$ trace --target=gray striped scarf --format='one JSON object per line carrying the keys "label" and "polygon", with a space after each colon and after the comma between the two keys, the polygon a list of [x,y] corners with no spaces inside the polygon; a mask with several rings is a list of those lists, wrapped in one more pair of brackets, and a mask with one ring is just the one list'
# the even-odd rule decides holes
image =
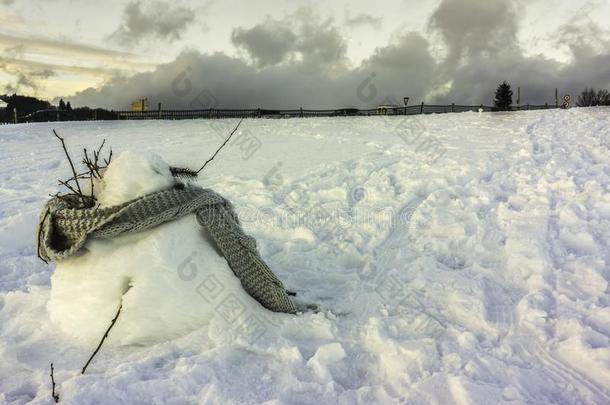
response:
{"label": "gray striped scarf", "polygon": [[116,206],[109,207],[79,208],[78,195],[67,195],[53,198],[47,202],[41,214],[38,235],[38,255],[47,261],[57,261],[73,255],[83,247],[88,238],[111,238],[124,234],[143,231],[192,213],[196,215],[199,224],[207,230],[245,290],[249,294],[266,308],[275,312],[296,313],[295,306],[288,296],[282,284],[262,259],[257,251],[255,239],[245,234],[230,202],[212,190],[190,185],[179,184],[172,188],[153,193]]}

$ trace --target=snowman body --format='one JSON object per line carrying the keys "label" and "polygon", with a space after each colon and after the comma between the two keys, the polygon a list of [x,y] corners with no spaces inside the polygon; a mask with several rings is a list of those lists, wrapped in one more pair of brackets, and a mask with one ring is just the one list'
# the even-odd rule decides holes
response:
{"label": "snowman body", "polygon": [[[128,234],[111,239],[89,239],[79,254],[58,262],[51,281],[51,296],[48,307],[51,320],[65,333],[77,340],[90,345],[99,341],[121,304],[121,314],[108,339],[108,344],[149,344],[172,339],[209,324],[218,315],[217,302],[212,299],[209,284],[212,279],[217,291],[237,298],[240,302],[256,311],[263,311],[262,307],[243,290],[240,283],[205,231],[197,223],[195,215],[188,215],[143,232]],[[103,206],[115,205],[172,186],[175,182],[167,164],[155,155],[142,155],[134,153],[124,153],[110,164],[100,184],[96,184],[98,202]]]}

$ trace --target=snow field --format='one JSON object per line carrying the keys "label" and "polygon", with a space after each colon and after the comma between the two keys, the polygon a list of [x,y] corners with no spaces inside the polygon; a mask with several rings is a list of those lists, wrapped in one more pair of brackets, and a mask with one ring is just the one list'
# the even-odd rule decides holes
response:
{"label": "snow field", "polygon": [[[596,108],[493,114],[468,113],[418,117],[387,117],[243,121],[242,128],[261,143],[255,151],[234,143],[220,154],[199,183],[228,197],[237,208],[246,231],[257,238],[262,255],[279,277],[302,301],[319,303],[322,312],[278,319],[254,311],[246,301],[238,318],[227,317],[221,304],[228,295],[219,294],[209,321],[164,341],[130,345],[137,332],[117,323],[114,343],[101,351],[85,377],[78,373],[93,347],[73,340],[53,321],[51,276],[55,269],[38,262],[32,237],[42,202],[69,169],[49,133],[54,124],[0,127],[0,228],[0,357],[0,403],[49,403],[49,362],[54,361],[60,394],[66,403],[120,402],[141,403],[506,403],[610,403],[610,319],[608,285],[610,210],[610,161],[608,109]],[[104,137],[116,152],[129,149],[160,154],[171,165],[195,167],[213,152],[234,120],[171,122],[66,123],[57,128],[73,150],[98,144]],[[209,305],[195,293],[183,300],[189,315]],[[196,291],[206,270],[202,268],[190,285]],[[177,257],[163,265],[177,268],[186,258]],[[434,155],[422,142],[441,144]],[[221,282],[222,292],[230,290],[230,279]]]}

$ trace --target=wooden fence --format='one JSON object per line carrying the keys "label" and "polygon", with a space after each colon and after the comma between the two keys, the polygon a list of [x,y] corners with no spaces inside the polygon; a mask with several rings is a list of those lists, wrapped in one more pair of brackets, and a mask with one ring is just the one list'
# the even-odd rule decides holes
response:
{"label": "wooden fence", "polygon": [[[383,111],[376,109],[363,109],[349,108],[318,110],[304,109],[282,110],[260,109],[212,109],[190,110],[164,110],[134,111],[109,111],[101,109],[58,110],[52,109],[39,111],[23,116],[16,114],[16,118],[4,123],[46,122],[65,121],[125,120],[173,120],[196,119],[243,118],[293,118],[355,116],[390,115],[410,115],[478,111],[489,112],[498,110],[494,107],[481,105],[434,105],[422,103],[421,104],[403,107],[392,107]],[[527,105],[511,107],[511,111],[534,110],[558,108],[554,105],[544,104],[546,105]]]}

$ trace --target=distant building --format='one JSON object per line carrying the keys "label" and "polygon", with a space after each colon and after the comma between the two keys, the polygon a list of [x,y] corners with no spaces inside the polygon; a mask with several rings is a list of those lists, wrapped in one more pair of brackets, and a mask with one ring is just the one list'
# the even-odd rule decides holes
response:
{"label": "distant building", "polygon": [[143,98],[136,101],[132,102],[131,106],[131,110],[134,111],[147,111],[149,107],[149,103],[147,98]]}

